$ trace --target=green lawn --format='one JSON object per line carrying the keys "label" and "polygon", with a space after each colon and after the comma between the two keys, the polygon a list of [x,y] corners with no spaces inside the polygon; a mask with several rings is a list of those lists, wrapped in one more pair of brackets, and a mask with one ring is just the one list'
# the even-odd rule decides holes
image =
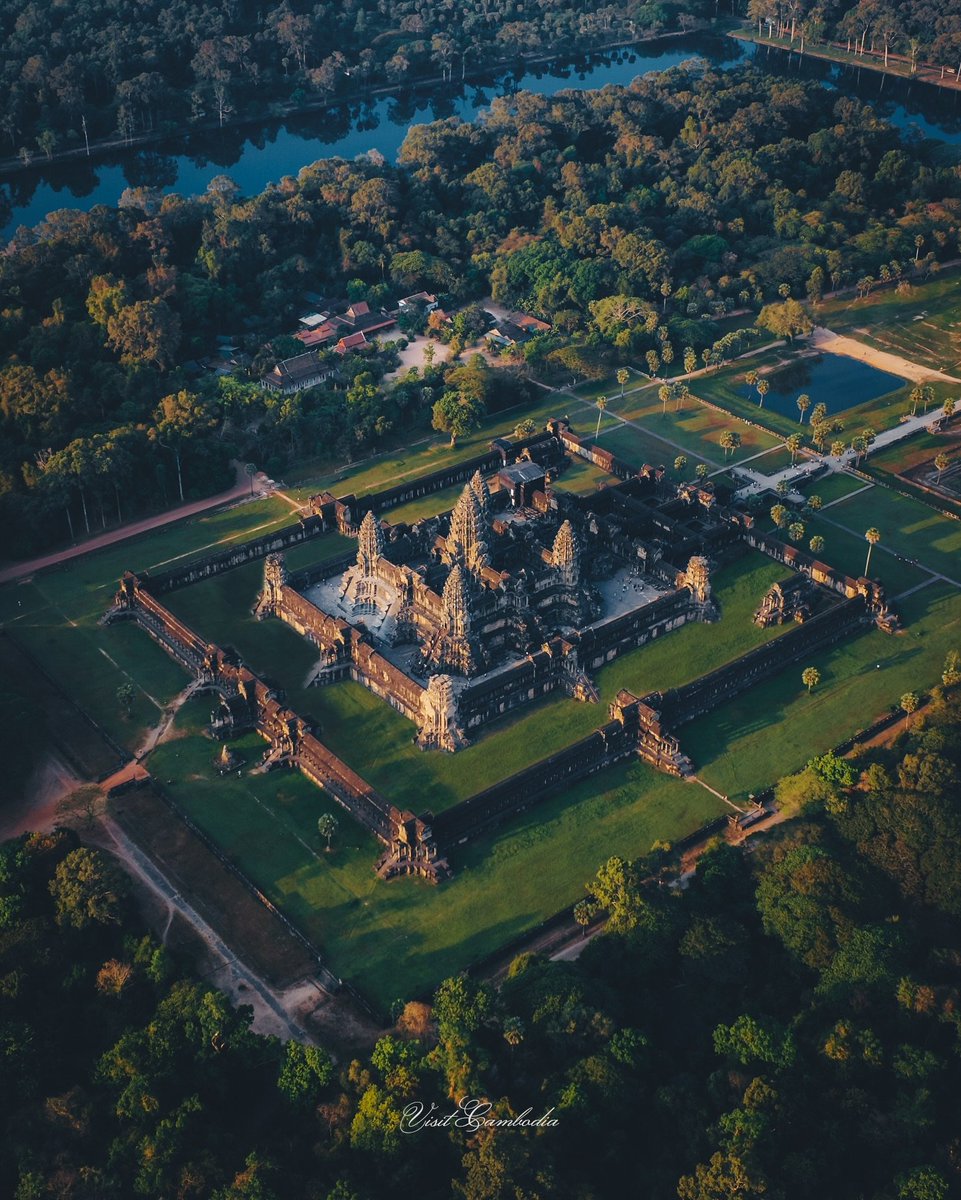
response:
{"label": "green lawn", "polygon": [[904,557],[916,560],[926,567],[955,579],[961,578],[961,522],[941,514],[924,503],[900,495],[883,487],[877,487],[851,497],[832,507],[825,516],[859,532],[873,525],[880,531],[883,544]]}
{"label": "green lawn", "polygon": [[[599,448],[607,450],[629,465],[638,469],[646,464],[654,466],[664,465],[673,472],[673,463],[677,457],[682,455],[688,460],[683,472],[683,478],[692,478],[697,465],[706,460],[680,447],[671,445],[647,430],[621,423],[603,430],[595,443]],[[713,468],[717,465],[711,461],[707,464]]]}
{"label": "green lawn", "polygon": [[[792,456],[790,451],[783,445],[755,457],[750,463],[750,469],[764,475],[774,475],[792,465]],[[796,465],[803,462],[803,457],[799,454],[795,460]]]}
{"label": "green lawn", "polygon": [[[934,583],[911,596],[899,606],[906,629],[895,637],[873,630],[787,668],[782,674],[748,691],[712,713],[678,730],[682,746],[691,756],[700,777],[735,799],[759,790],[865,727],[895,704],[905,691],[922,691],[938,683],[947,651],[961,648],[961,593],[949,585]],[[809,695],[799,678],[805,666],[816,666],[821,672],[821,684]]]}
{"label": "green lawn", "polygon": [[[845,501],[832,507],[818,517],[802,518],[806,530],[803,546],[816,534],[825,538],[825,547],[818,557],[845,574],[858,579],[864,572],[868,546],[862,533],[850,532],[833,523],[834,515],[841,513],[847,505]],[[917,585],[930,576],[926,571],[900,560],[877,545],[870,560],[870,575],[883,583],[889,596],[893,597]],[[873,496],[875,488],[863,495]]]}
{"label": "green lawn", "polygon": [[860,301],[850,298],[827,302],[819,312],[819,322],[839,333],[844,333],[916,362],[954,374],[961,365],[961,300],[956,272],[949,276],[912,287],[909,296],[901,297],[892,290],[878,291]]}
{"label": "green lawn", "polygon": [[463,490],[464,484],[460,483],[387,510],[381,515],[391,523],[405,522],[411,524],[423,518],[446,512],[452,509]]}
{"label": "green lawn", "polygon": [[805,482],[800,489],[805,495],[819,495],[825,505],[871,486],[858,477],[841,472],[837,472],[829,475]]}
{"label": "green lawn", "polygon": [[692,624],[617,660],[597,673],[602,705],[581,704],[561,696],[492,724],[476,744],[455,755],[422,752],[413,745],[414,727],[408,720],[360,685],[346,682],[322,688],[302,688],[316,655],[312,646],[279,620],[258,621],[250,612],[260,586],[261,564],[253,563],[171,594],[166,600],[173,612],[204,636],[237,649],[251,668],[285,687],[291,705],[321,722],[321,736],[330,747],[395,802],[439,811],[588,733],[608,719],[606,705],[623,686],[640,693],[687,682],[776,634],[778,630],[760,630],[750,621],[753,611],[769,584],[784,576],[784,569],[760,555],[750,554],[721,569],[715,577],[715,592],[723,612],[718,625]]}
{"label": "green lawn", "polygon": [[922,431],[904,441],[868,457],[862,468],[880,483],[891,483],[893,487],[906,491],[918,501],[931,507],[945,509],[961,515],[961,497],[953,498],[949,495],[931,495],[905,474],[924,464],[929,464],[933,469],[933,459],[940,453],[946,453],[953,464],[961,451],[961,437],[948,438],[942,435],[933,435]]}
{"label": "green lawn", "polygon": [[[68,562],[58,569],[39,574],[29,582],[0,587],[0,619],[55,678],[118,741],[132,751],[137,747],[148,727],[156,723],[164,706],[189,682],[188,676],[160,647],[134,625],[122,622],[104,628],[97,621],[110,604],[122,571],[129,566],[136,570],[158,569],[182,558],[193,557],[266,530],[291,523],[290,506],[277,498],[238,505]],[[353,543],[332,534],[297,549],[289,557],[293,566],[339,551]],[[129,717],[116,698],[117,688],[129,681],[135,685],[135,697]],[[261,566],[253,563],[247,570],[259,583]],[[220,577],[229,593],[232,574]],[[203,608],[193,614],[202,628]]]}
{"label": "green lawn", "polygon": [[713,584],[723,614],[717,625],[690,624],[620,658],[597,673],[601,704],[582,704],[563,696],[552,697],[493,723],[473,745],[453,755],[419,750],[414,743],[415,728],[410,721],[358,683],[344,682],[325,687],[304,689],[303,684],[317,657],[311,645],[278,620],[257,621],[249,612],[261,580],[257,563],[176,592],[168,598],[170,609],[205,636],[237,648],[251,668],[285,687],[291,707],[318,720],[322,741],[393,802],[418,811],[429,809],[438,812],[588,734],[609,719],[607,706],[622,687],[639,694],[686,683],[784,631],[779,628],[759,630],[750,619],[765,590],[784,575],[784,569],[759,554],[748,554],[718,571]]}
{"label": "green lawn", "polygon": [[591,494],[599,487],[617,483],[617,478],[609,474],[585,459],[574,456],[569,465],[555,481],[554,486],[558,490],[570,492],[577,495]]}
{"label": "green lawn", "polygon": [[[783,439],[690,399],[676,412],[669,407],[666,413],[655,393],[647,393],[628,405],[618,414],[642,426],[645,431],[676,445],[686,454],[719,466],[725,462],[725,454],[719,443],[720,435],[728,429],[740,433],[742,445],[727,461],[738,462],[779,446]],[[695,380],[698,389],[701,381]]]}
{"label": "green lawn", "polygon": [[455,448],[451,450],[448,436],[434,434],[401,448],[387,450],[352,467],[322,463],[304,464],[287,472],[287,478],[297,483],[287,493],[301,501],[316,493],[327,490],[338,496],[348,494],[363,495],[458,463],[487,451],[491,438],[511,435],[519,422],[529,417],[541,428],[548,418],[579,410],[584,404],[569,393],[549,393],[532,403],[486,417],[477,431],[459,440]]}
{"label": "green lawn", "polygon": [[[638,763],[621,765],[535,807],[489,837],[452,852],[453,879],[437,887],[412,879],[379,882],[371,869],[379,847],[319,791],[296,773],[218,777],[212,769],[215,746],[199,736],[187,736],[162,745],[148,763],[170,792],[286,913],[322,948],[327,965],[386,1010],[394,1000],[428,992],[444,978],[529,929],[582,895],[584,883],[610,855],[637,856],[659,838],[678,839],[718,816],[722,806],[709,791],[659,775]],[[333,810],[340,824],[330,856],[325,853],[315,825],[319,814]],[[234,743],[252,764],[263,748],[261,740],[253,736]]]}
{"label": "green lawn", "polygon": [[898,475],[931,460],[942,451],[951,455],[958,447],[958,438],[948,438],[943,435],[934,435],[922,430],[906,439],[869,455],[866,461],[867,469],[885,474]]}

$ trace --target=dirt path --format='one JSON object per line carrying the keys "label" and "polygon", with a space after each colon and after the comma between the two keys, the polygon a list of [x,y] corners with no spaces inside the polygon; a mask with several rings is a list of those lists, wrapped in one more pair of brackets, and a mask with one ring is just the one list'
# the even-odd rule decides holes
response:
{"label": "dirt path", "polygon": [[248,969],[223,941],[216,932],[108,815],[100,817],[101,838],[91,837],[116,856],[139,884],[159,900],[168,913],[166,928],[168,932],[175,914],[183,919],[202,942],[210,963],[210,969],[204,974],[236,1004],[250,1004],[254,1010],[253,1027],[258,1033],[275,1035],[283,1039],[315,1040],[302,1022],[303,984],[283,992],[268,986],[263,979]]}
{"label": "dirt path", "polygon": [[948,375],[942,371],[921,366],[902,357],[876,348],[846,336],[837,334],[821,326],[816,326],[811,337],[811,344],[821,350],[854,358],[878,369],[917,382],[940,380],[950,382],[961,382],[959,378]]}
{"label": "dirt path", "polygon": [[[189,517],[249,496],[251,484],[242,464],[235,463],[235,484],[226,491],[199,501],[189,503],[142,520],[126,524],[51,554],[6,567],[0,571],[0,584],[17,580],[47,568]],[[267,478],[261,471],[254,479],[254,495],[266,495]]]}

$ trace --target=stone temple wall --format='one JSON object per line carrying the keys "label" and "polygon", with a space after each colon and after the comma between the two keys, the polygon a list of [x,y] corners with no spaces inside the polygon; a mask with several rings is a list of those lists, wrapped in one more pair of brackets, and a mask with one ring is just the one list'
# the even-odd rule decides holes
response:
{"label": "stone temple wall", "polygon": [[862,597],[841,602],[728,664],[680,688],[645,698],[646,702],[659,710],[666,725],[673,728],[713,710],[727,700],[766,678],[773,676],[792,664],[851,633],[859,626],[867,627],[872,620]]}
{"label": "stone temple wall", "polygon": [[876,581],[864,578],[858,579],[845,575],[789,543],[757,529],[752,518],[742,518],[741,538],[744,542],[769,557],[809,577],[815,582],[849,599],[862,594],[874,599],[883,598],[883,587]]}
{"label": "stone temple wall", "polygon": [[424,688],[392,664],[355,628],[341,619],[328,614],[288,585],[281,588],[281,603],[273,610],[276,616],[318,647],[321,661],[331,668],[330,682],[347,677],[361,684],[389,703],[410,720],[418,722]]}
{"label": "stone temple wall", "polygon": [[638,699],[623,691],[611,709],[614,718],[587,737],[548,757],[446,810],[433,819],[433,830],[440,843],[448,848],[470,839],[594,773],[636,754],[638,739]]}
{"label": "stone temple wall", "polygon": [[283,552],[315,538],[334,527],[318,516],[307,516],[277,531],[231,546],[224,550],[187,563],[150,574],[144,573],[143,578],[149,580],[151,592],[158,597],[179,588],[219,574],[252,561],[260,560],[271,553]]}
{"label": "stone temple wall", "polygon": [[457,706],[461,724],[467,732],[476,732],[486,723],[521,705],[535,701],[563,686],[565,670],[565,655],[572,650],[570,643],[555,637],[541,649],[530,654],[510,667],[469,684],[459,692]]}
{"label": "stone temple wall", "polygon": [[264,682],[246,668],[231,660],[222,649],[203,640],[161,604],[149,591],[149,583],[129,574],[123,579],[114,615],[134,618],[172,654],[195,674],[200,681],[229,700],[242,700],[251,725],[270,743],[273,751],[286,753],[290,761],[346,808],[367,830],[389,846],[404,816],[351,768],[322,743],[306,722],[282,703]]}
{"label": "stone temple wall", "polygon": [[530,437],[495,448],[462,462],[448,466],[404,484],[359,496],[351,494],[337,499],[329,492],[310,497],[309,513],[290,525],[186,563],[150,574],[151,591],[158,596],[278,552],[286,551],[330,531],[350,532],[353,521],[358,521],[368,511],[380,512],[469,480],[476,470],[489,473],[512,461],[525,450],[553,440],[553,435],[541,432]]}
{"label": "stone temple wall", "polygon": [[585,670],[595,670],[618,657],[692,620],[700,619],[703,615],[693,601],[688,589],[678,589],[656,599],[642,608],[602,622],[582,631],[576,639],[580,664]]}
{"label": "stone temple wall", "polygon": [[[347,494],[339,498],[338,503],[350,511],[340,519],[351,526],[357,526],[368,510],[378,514],[460,483],[467,483],[477,470],[485,476],[514,461],[526,451],[534,451],[540,445],[548,445],[554,441],[553,434],[543,431],[509,443],[501,441],[494,442],[488,451],[395,486],[359,496]],[[311,507],[319,509],[322,502],[329,494],[311,498]]]}

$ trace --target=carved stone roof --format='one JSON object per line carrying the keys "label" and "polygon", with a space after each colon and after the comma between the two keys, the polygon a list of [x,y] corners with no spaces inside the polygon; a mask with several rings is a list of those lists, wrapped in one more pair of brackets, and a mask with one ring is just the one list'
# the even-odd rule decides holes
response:
{"label": "carved stone roof", "polygon": [[380,523],[371,511],[367,511],[359,530],[357,564],[366,573],[370,573],[373,565],[381,555],[383,550],[383,532]]}
{"label": "carved stone roof", "polygon": [[452,557],[469,570],[480,571],[489,564],[487,543],[488,523],[472,485],[468,484],[464,489],[452,513],[447,541],[447,548]]}
{"label": "carved stone roof", "polygon": [[455,637],[464,637],[468,631],[470,618],[468,589],[465,574],[460,565],[455,564],[444,586],[442,600],[445,623],[450,634]]}
{"label": "carved stone roof", "polygon": [[491,497],[487,483],[479,470],[474,473],[470,481],[470,486],[478,501],[485,523],[490,521],[491,515]]}
{"label": "carved stone roof", "polygon": [[570,521],[565,520],[559,528],[553,542],[552,559],[554,567],[568,567],[577,566],[579,559],[579,542]]}

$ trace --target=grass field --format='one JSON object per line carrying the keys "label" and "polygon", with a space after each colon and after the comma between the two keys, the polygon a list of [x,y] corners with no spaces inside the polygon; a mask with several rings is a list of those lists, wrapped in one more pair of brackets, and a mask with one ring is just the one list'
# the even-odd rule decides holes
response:
{"label": "grass field", "polygon": [[[655,839],[683,837],[720,813],[721,803],[707,790],[658,775],[640,764],[622,765],[534,808],[482,841],[454,852],[454,878],[437,889],[419,880],[378,881],[371,868],[379,846],[296,772],[221,778],[212,769],[214,746],[194,733],[160,746],[149,759],[151,769],[183,807],[323,950],[326,964],[386,1010],[394,1000],[428,991],[444,978],[527,930],[583,894],[583,885],[612,853],[632,857],[647,851]],[[316,830],[317,817],[332,810],[340,823],[330,856]],[[233,743],[253,763],[264,743],[252,736]]]}
{"label": "grass field", "polygon": [[[325,854],[316,831],[317,816],[330,808],[323,794],[294,773],[221,778],[212,773],[213,745],[195,734],[199,713],[184,717],[189,735],[158,748],[149,766],[193,816],[324,950],[328,965],[385,1008],[394,1000],[431,989],[440,979],[532,927],[580,894],[584,882],[610,854],[637,855],[658,838],[677,839],[720,813],[722,805],[706,790],[659,775],[638,763],[617,767],[524,814],[492,837],[453,853],[454,879],[437,890],[414,879],[381,884],[370,869],[378,847],[340,813],[333,854]],[[873,631],[811,659],[822,672],[822,684],[810,696],[800,683],[800,664],[680,731],[683,744],[706,782],[738,799],[759,790],[873,719],[906,690],[936,683],[946,651],[961,644],[961,598],[956,589],[934,584],[906,600],[903,609],[909,630],[896,638]],[[263,745],[253,736],[234,743],[253,762]],[[711,627],[689,626],[662,642],[663,648],[682,637]],[[729,594],[727,620],[734,616],[735,597]]]}
{"label": "grass field", "polygon": [[411,524],[425,517],[429,517],[451,510],[463,490],[464,484],[457,484],[398,506],[383,513],[384,518],[392,523],[405,522]]}
{"label": "grass field", "polygon": [[[949,585],[933,583],[904,600],[899,606],[906,627],[895,637],[873,630],[799,663],[678,731],[683,748],[690,754],[700,777],[735,800],[766,786],[866,726],[894,705],[906,691],[922,691],[938,683],[948,650],[961,648],[961,593]],[[821,682],[810,695],[799,678],[805,666],[815,666],[821,671]]]}
{"label": "grass field", "polygon": [[890,482],[893,486],[908,492],[920,502],[936,508],[943,508],[961,515],[961,497],[950,494],[939,494],[935,496],[926,491],[909,477],[908,473],[927,463],[933,468],[933,459],[940,453],[946,453],[952,463],[956,462],[961,451],[961,434],[957,433],[950,437],[935,435],[922,431],[903,442],[891,446],[869,457],[864,464],[864,470],[882,484]]}
{"label": "grass field", "polygon": [[[839,527],[834,521],[835,514],[841,512],[846,502],[841,502],[817,517],[803,518],[806,530],[805,543],[816,534],[825,538],[825,548],[817,557],[851,577],[859,578],[864,572],[868,546],[862,532],[852,532]],[[889,596],[894,597],[931,577],[927,572],[898,558],[876,546],[870,560],[870,575],[883,583]]]}
{"label": "grass field", "polygon": [[[942,515],[921,502],[901,496],[883,487],[875,487],[834,505],[825,516],[855,531],[861,531],[873,525],[880,531],[883,544],[906,558],[917,560],[924,566],[955,579],[961,578],[961,522]],[[872,560],[872,569],[879,556],[876,550]]]}
{"label": "grass field", "polygon": [[556,480],[554,485],[558,490],[567,491],[578,496],[593,493],[600,487],[616,483],[617,479],[587,460],[580,458],[573,458],[570,464]]}
{"label": "grass field", "polygon": [[[784,445],[763,453],[760,457],[755,457],[750,464],[750,469],[764,475],[774,475],[792,465],[792,454]],[[803,457],[799,454],[795,460],[797,465],[803,461]]]}
{"label": "grass field", "polygon": [[870,486],[866,481],[840,471],[835,473],[805,482],[799,489],[805,496],[818,495],[826,505]]}
{"label": "grass field", "polygon": [[913,286],[909,295],[901,298],[891,289],[876,292],[860,300],[848,299],[827,302],[819,312],[819,321],[836,332],[845,333],[916,362],[957,375],[961,366],[961,296],[956,272],[952,272],[948,277]]}
{"label": "grass field", "polygon": [[[65,563],[27,582],[0,586],[0,619],[68,692],[76,696],[84,709],[127,749],[135,749],[148,727],[156,723],[164,707],[190,680],[161,648],[132,624],[118,623],[106,628],[97,623],[110,604],[123,569],[154,570],[291,522],[290,507],[281,500],[274,498],[241,504]],[[347,541],[332,535],[294,550],[288,560],[296,567],[304,560],[339,551]],[[135,696],[129,717],[116,699],[117,688],[128,681],[134,684]],[[261,566],[253,567],[259,580]]]}
{"label": "grass field", "polygon": [[895,475],[900,474],[931,460],[940,453],[945,452],[952,458],[961,447],[961,433],[949,438],[943,435],[934,435],[922,430],[905,440],[871,454],[866,460],[866,464],[869,469],[886,474]]}
{"label": "grass field", "polygon": [[[678,454],[685,454],[691,471],[701,461],[716,469],[725,463],[725,455],[718,441],[725,430],[735,430],[741,434],[743,445],[726,461],[739,462],[778,447],[779,438],[691,400],[678,412],[664,412],[660,402],[641,402],[627,395],[624,411],[617,413],[632,424],[616,423],[608,416],[602,423],[598,444],[633,464],[670,465]],[[608,412],[617,411],[612,405]],[[586,431],[593,434],[593,427]]]}
{"label": "grass field", "polygon": [[307,464],[286,473],[293,486],[287,489],[289,495],[301,501],[318,492],[329,489],[334,495],[361,494],[379,490],[460,462],[487,451],[491,439],[498,436],[510,436],[519,422],[529,417],[540,427],[551,417],[575,413],[586,405],[569,393],[548,393],[541,400],[486,417],[477,431],[458,440],[457,446],[451,450],[449,438],[440,434],[432,434],[402,448],[388,450],[351,467],[323,464]]}

